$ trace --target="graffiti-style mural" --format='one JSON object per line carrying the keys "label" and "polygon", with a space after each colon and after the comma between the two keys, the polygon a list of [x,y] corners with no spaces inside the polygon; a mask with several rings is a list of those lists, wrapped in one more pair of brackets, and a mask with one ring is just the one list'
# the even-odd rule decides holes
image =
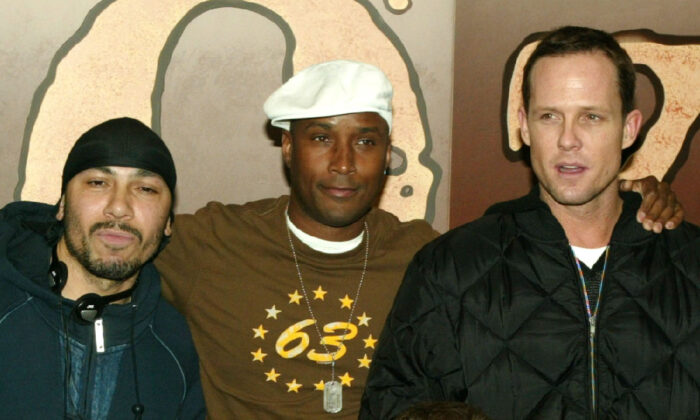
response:
{"label": "graffiti-style mural", "polygon": [[[73,141],[86,129],[108,118],[125,115],[149,122],[157,131],[160,123],[160,100],[163,89],[163,77],[170,55],[185,27],[194,17],[216,8],[228,7],[245,8],[257,13],[277,17],[288,44],[283,77],[288,78],[296,71],[318,62],[341,58],[368,62],[383,69],[395,87],[394,105],[395,117],[393,140],[402,164],[392,170],[379,206],[398,215],[403,219],[433,218],[435,193],[441,170],[430,157],[431,142],[422,95],[415,70],[402,44],[368,1],[349,2],[345,0],[306,0],[302,1],[266,0],[255,1],[147,0],[118,1],[105,0],[92,9],[81,27],[56,55],[49,72],[35,97],[34,112],[28,119],[29,129],[25,138],[27,154],[24,160],[24,179],[20,179],[21,200],[54,202],[58,199],[60,182],[46,182],[59,179],[63,163]],[[410,5],[396,5],[397,10]],[[306,13],[313,8],[317,13]],[[335,19],[340,15],[348,19]]]}

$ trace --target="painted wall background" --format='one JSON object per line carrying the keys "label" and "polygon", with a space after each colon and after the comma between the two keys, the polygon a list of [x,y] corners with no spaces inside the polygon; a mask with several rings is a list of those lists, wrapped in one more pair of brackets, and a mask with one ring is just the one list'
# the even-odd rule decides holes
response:
{"label": "painted wall background", "polygon": [[[456,2],[455,60],[450,222],[451,226],[457,226],[480,216],[490,204],[526,194],[532,184],[531,171],[518,154],[509,149],[505,116],[510,70],[516,54],[527,38],[533,34],[565,25],[591,26],[612,32],[644,29],[668,35],[667,40],[678,41],[680,37],[695,45],[695,62],[697,66],[697,49],[700,44],[700,2],[688,0],[642,0],[594,0],[586,2],[537,0],[510,2],[502,0],[473,0]],[[693,123],[676,160],[676,167],[671,170],[668,180],[685,206],[687,220],[700,223],[700,197],[698,185],[700,178],[700,123],[696,109]],[[651,78],[638,72],[638,105],[647,119],[654,114],[657,100]],[[696,104],[700,99],[700,91],[689,86],[686,91]],[[684,61],[678,57],[674,63],[680,68]],[[700,67],[694,68],[694,75],[700,74]]]}
{"label": "painted wall background", "polygon": [[[696,41],[700,35],[700,2],[689,0],[672,0],[565,2],[538,0],[514,3],[501,0],[439,1],[415,0],[301,0],[293,3],[277,0],[255,2],[215,0],[207,1],[172,0],[191,16],[171,49],[167,71],[162,72],[159,129],[173,151],[180,176],[177,211],[191,212],[210,200],[238,203],[287,192],[279,150],[266,131],[262,103],[290,72],[322,58],[346,58],[359,51],[371,60],[373,46],[364,32],[358,30],[354,42],[337,44],[339,28],[365,25],[374,18],[392,33],[411,65],[389,76],[409,94],[418,90],[414,105],[420,115],[412,115],[394,141],[399,146],[415,133],[424,134],[429,145],[417,159],[433,167],[414,179],[388,184],[393,211],[406,211],[399,198],[408,184],[423,185],[418,206],[407,211],[405,217],[427,216],[440,231],[480,216],[489,204],[525,193],[531,187],[530,170],[508,146],[504,112],[511,65],[517,51],[531,34],[566,24],[590,25],[614,32],[639,28]],[[0,133],[0,206],[19,197],[20,173],[24,173],[22,158],[30,153],[26,138],[35,133],[30,116],[38,114],[39,94],[57,56],[90,16],[114,1],[76,0],[69,2],[4,0],[0,5]],[[700,197],[695,181],[700,178],[700,137],[697,117],[669,179],[687,209],[687,219],[700,223]],[[293,60],[288,57],[288,40],[279,24],[315,26],[322,19],[328,30],[316,38],[343,51],[308,51]],[[645,116],[654,114],[655,89],[648,76],[640,75],[638,96]],[[60,113],[41,128],[45,139],[72,142],[66,137]],[[93,108],[57,97],[54,106],[72,120]],[[42,160],[62,162],[66,150],[38,148]],[[348,16],[337,7],[345,1],[350,7],[374,10],[374,15]],[[75,76],[70,85],[74,93],[88,86],[89,82]],[[133,58],[145,54],[137,41],[126,53]],[[145,8],[143,18],[161,18],[157,8]],[[41,178],[38,183],[54,189],[60,180]],[[104,42],[113,46],[118,34],[106,32]],[[120,102],[118,93],[109,100],[93,99],[96,104]],[[117,5],[129,7],[140,0],[117,0]],[[129,19],[115,20],[126,29],[135,24]],[[121,109],[131,109],[135,105],[122,97]],[[265,6],[274,13],[259,13],[252,5]],[[144,116],[153,104],[138,104]],[[395,155],[394,166],[402,167],[402,155]],[[207,7],[206,12],[190,12],[196,7]],[[273,10],[287,4],[281,16]],[[374,58],[385,61],[384,53]],[[112,72],[112,67],[96,70]]]}
{"label": "painted wall background", "polygon": [[442,169],[449,166],[454,1],[441,2],[316,0],[284,1],[105,0],[65,2],[38,1],[26,3],[12,0],[0,5],[3,23],[0,27],[0,129],[4,134],[0,164],[0,204],[19,198],[51,202],[58,198],[60,168],[73,141],[88,127],[113,116],[128,115],[140,118],[160,131],[174,154],[179,174],[177,212],[193,211],[207,201],[242,202],[287,192],[279,150],[267,129],[261,103],[291,72],[326,59],[347,58],[371,62],[386,71],[396,88],[394,144],[398,146],[392,173],[380,205],[406,218],[427,217],[441,231],[448,227],[448,178],[442,177]]}

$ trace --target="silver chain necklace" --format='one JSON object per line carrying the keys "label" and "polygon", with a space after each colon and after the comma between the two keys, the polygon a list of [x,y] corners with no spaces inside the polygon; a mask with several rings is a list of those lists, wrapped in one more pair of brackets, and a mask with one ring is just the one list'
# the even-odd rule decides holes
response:
{"label": "silver chain necklace", "polygon": [[[316,317],[313,311],[306,291],[291,234],[288,224],[286,225],[288,238],[298,276],[305,301],[321,343],[327,354],[331,354],[331,380],[324,383],[323,396],[324,411],[331,413],[339,413],[342,409],[342,384],[335,380],[335,357],[336,353],[330,353],[322,337]],[[357,289],[352,307],[350,313],[341,341],[343,343],[348,332],[347,326],[351,323],[353,314],[358,302],[361,288],[365,278],[368,260],[369,242],[369,232],[367,222],[364,222],[365,244],[365,254],[362,274]]]}

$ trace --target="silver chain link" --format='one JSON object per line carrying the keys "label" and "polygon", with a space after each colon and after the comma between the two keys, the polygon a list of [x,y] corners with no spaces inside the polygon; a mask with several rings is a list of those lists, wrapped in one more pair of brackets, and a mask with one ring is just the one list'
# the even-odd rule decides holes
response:
{"label": "silver chain link", "polygon": [[[305,287],[292,238],[289,226],[287,226],[287,234],[301,287],[307,306],[309,313],[313,320],[320,341],[327,354],[331,355],[331,381],[333,381],[335,377],[335,352],[331,354],[324,342],[319,328],[317,319],[312,309]],[[368,262],[369,240],[369,232],[367,222],[364,222],[365,244],[365,254],[362,274],[357,289],[354,301],[350,313],[341,341],[344,342],[348,331],[347,325],[351,323],[355,308],[357,307],[360,291],[364,281]]]}

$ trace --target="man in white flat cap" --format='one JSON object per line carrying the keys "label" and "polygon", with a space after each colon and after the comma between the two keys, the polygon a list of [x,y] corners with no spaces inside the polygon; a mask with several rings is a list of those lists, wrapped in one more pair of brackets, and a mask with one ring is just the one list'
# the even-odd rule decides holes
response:
{"label": "man in white flat cap", "polygon": [[389,165],[392,116],[392,86],[382,71],[369,64],[341,60],[318,64],[299,72],[269,97],[263,108],[274,126],[282,128],[282,153],[290,178],[290,195],[237,205],[209,204],[192,215],[176,216],[171,242],[155,263],[164,277],[164,295],[187,316],[200,357],[203,387],[209,416],[214,419],[253,418],[309,419],[314,418],[357,418],[362,392],[378,338],[391,303],[411,257],[437,233],[423,220],[400,222],[394,215],[374,207],[381,193]]}
{"label": "man in white flat cap", "polygon": [[316,65],[298,73],[268,98],[264,108],[273,125],[282,128],[282,153],[290,177],[290,195],[237,205],[210,203],[195,214],[177,216],[172,241],[156,262],[165,280],[164,291],[189,320],[201,356],[203,385],[209,414],[212,418],[316,418],[335,411],[338,418],[357,418],[364,383],[383,322],[408,261],[422,245],[437,235],[424,220],[401,223],[394,215],[373,207],[383,188],[391,151],[390,144],[392,86],[382,71],[371,65],[348,61],[334,61]]}

